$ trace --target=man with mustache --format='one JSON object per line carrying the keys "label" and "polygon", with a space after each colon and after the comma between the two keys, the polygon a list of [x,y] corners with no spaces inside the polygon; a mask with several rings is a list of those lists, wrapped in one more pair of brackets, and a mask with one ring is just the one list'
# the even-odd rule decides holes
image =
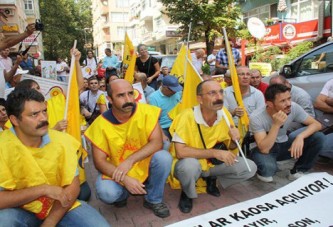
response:
{"label": "man with mustache", "polygon": [[80,183],[78,174],[77,159],[76,153],[80,146],[80,143],[70,135],[54,130],[48,128],[48,122],[46,105],[43,95],[34,89],[16,89],[7,97],[7,112],[13,127],[2,132],[0,138],[0,202],[0,218],[2,226],[100,226],[110,226],[105,220],[95,209],[83,202],[77,200],[80,190]]}
{"label": "man with mustache", "polygon": [[[186,110],[177,116],[170,127],[170,131],[174,148],[173,152],[175,165],[173,173],[174,177],[178,179],[182,190],[178,207],[182,213],[187,213],[191,212],[193,205],[193,199],[197,197],[196,185],[199,178],[202,177],[206,180],[206,189],[207,193],[217,197],[221,195],[216,183],[217,178],[220,184],[224,188],[250,178],[256,173],[256,165],[250,159],[248,162],[252,171],[248,171],[243,158],[238,157],[236,152],[231,151],[236,148],[235,141],[240,138],[238,130],[234,125],[231,115],[223,105],[223,90],[218,82],[211,80],[207,80],[200,83],[197,87],[197,98],[199,105]],[[214,148],[215,144],[225,144],[223,149]],[[229,128],[225,118],[229,121],[231,126]]]}
{"label": "man with mustache", "polygon": [[238,104],[236,100],[233,86],[230,86],[225,89],[225,107],[229,110],[233,117],[236,127],[238,124],[238,119],[243,116],[245,111],[250,115],[253,111],[257,109],[265,106],[265,101],[263,93],[254,87],[250,86],[251,74],[250,69],[245,66],[237,66],[237,72],[242,99],[244,104],[245,110],[241,107]]}
{"label": "man with mustache", "polygon": [[161,110],[157,107],[139,103],[135,103],[135,96],[133,87],[129,82],[123,79],[118,79],[110,82],[107,91],[109,101],[113,106],[97,118],[84,134],[92,144],[94,163],[96,168],[99,172],[96,183],[96,190],[99,198],[105,203],[112,204],[116,207],[125,207],[130,194],[137,195],[144,195],[144,199],[143,206],[153,211],[156,216],[163,218],[170,216],[169,209],[163,201],[163,195],[166,180],[170,172],[172,159],[170,153],[162,149],[162,133],[161,128],[158,122]]}
{"label": "man with mustache", "polygon": [[[325,139],[323,133],[318,132],[321,128],[321,124],[312,117],[299,105],[291,101],[291,95],[290,88],[282,84],[271,84],[267,89],[265,94],[266,106],[255,111],[250,116],[250,130],[254,135],[257,147],[252,150],[252,158],[258,167],[257,178],[264,182],[272,182],[274,176],[278,169],[276,162],[292,158],[297,159],[295,164],[288,174],[288,179],[293,180],[302,176],[311,169],[315,162],[316,157],[321,150]],[[292,122],[299,122],[306,126],[295,131],[287,135],[287,130]]]}

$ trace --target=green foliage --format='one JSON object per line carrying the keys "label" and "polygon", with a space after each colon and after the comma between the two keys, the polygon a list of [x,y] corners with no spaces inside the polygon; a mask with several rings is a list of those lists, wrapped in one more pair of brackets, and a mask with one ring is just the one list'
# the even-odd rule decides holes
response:
{"label": "green foliage", "polygon": [[236,28],[239,26],[241,12],[239,7],[231,0],[160,0],[165,7],[165,10],[161,12],[165,14],[170,18],[170,22],[173,23],[180,24],[180,31],[184,36],[184,40],[187,36],[190,22],[192,21],[191,40],[199,41],[204,37],[207,46],[208,54],[211,54],[214,43],[214,39],[222,34],[222,28],[226,26],[228,37],[238,37],[238,32]]}
{"label": "green foliage", "polygon": [[284,55],[284,58],[276,58],[276,54],[277,55],[283,54],[279,47],[275,46],[271,46],[268,48],[264,50],[261,46],[257,45],[252,48],[257,48],[256,49],[251,59],[252,62],[262,62],[271,63],[272,67],[272,70],[278,70],[284,65],[288,63],[294,59],[298,57],[312,49],[313,45],[313,43],[308,41],[309,42],[304,42],[300,43],[296,46],[292,47],[288,52],[288,53]]}
{"label": "green foliage", "polygon": [[50,1],[46,0],[41,0],[40,5],[41,19],[44,25],[43,38],[44,53],[45,59],[51,60],[55,60],[57,56],[64,58],[70,58],[69,51],[72,47],[75,39],[77,42],[77,47],[82,53],[84,49],[85,40],[92,40],[92,35],[88,32],[85,33],[84,28],[92,28],[92,17],[90,8],[91,2],[90,0],[54,0]]}
{"label": "green foliage", "polygon": [[210,68],[209,64],[206,63],[201,67],[203,74],[210,75],[211,74],[210,69]]}

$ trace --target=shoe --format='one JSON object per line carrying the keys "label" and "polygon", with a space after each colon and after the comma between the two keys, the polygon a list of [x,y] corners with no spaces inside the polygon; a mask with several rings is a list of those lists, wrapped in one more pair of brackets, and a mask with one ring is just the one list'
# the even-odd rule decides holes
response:
{"label": "shoe", "polygon": [[181,212],[183,213],[187,213],[191,212],[193,206],[193,202],[191,198],[188,198],[186,194],[182,190],[178,206]]}
{"label": "shoe", "polygon": [[207,177],[205,178],[204,178],[206,182],[207,186],[206,187],[206,192],[211,195],[216,197],[220,197],[220,192],[217,186],[216,185],[216,177]]}
{"label": "shoe", "polygon": [[143,205],[144,207],[152,210],[156,216],[161,217],[159,218],[164,218],[170,216],[170,213],[168,207],[163,203],[154,204],[147,202],[149,201],[144,200],[144,204]]}
{"label": "shoe", "polygon": [[295,180],[305,175],[305,173],[303,172],[297,172],[293,174],[289,171],[288,178],[288,179],[292,181],[293,180]]}
{"label": "shoe", "polygon": [[257,174],[257,177],[260,181],[268,183],[273,181],[273,177],[272,176],[268,177],[260,176],[262,175]]}
{"label": "shoe", "polygon": [[127,204],[127,197],[126,199],[116,202],[115,202],[111,204],[118,208],[125,207]]}

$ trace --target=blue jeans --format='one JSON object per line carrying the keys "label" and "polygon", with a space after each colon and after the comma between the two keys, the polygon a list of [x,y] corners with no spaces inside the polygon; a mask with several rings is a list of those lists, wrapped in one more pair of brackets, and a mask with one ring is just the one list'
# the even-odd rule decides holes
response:
{"label": "blue jeans", "polygon": [[[302,132],[306,128],[301,128],[289,134],[288,141],[283,143],[275,143],[268,154],[261,153],[257,147],[252,150],[252,160],[256,163],[258,170],[258,174],[262,176],[267,177],[274,176],[278,169],[276,162],[284,160],[291,159],[290,151],[288,151],[292,143],[298,134]],[[320,132],[316,132],[304,140],[303,153],[301,157],[297,161],[291,171],[294,172],[305,172],[312,168],[315,162],[317,156],[322,149],[325,138],[324,134]]]}
{"label": "blue jeans", "polygon": [[[155,204],[163,202],[163,197],[166,180],[171,170],[172,158],[169,152],[164,150],[160,150],[154,154],[151,160],[149,170],[149,175],[147,180],[145,183],[145,188],[147,192],[145,196],[146,201]],[[96,185],[96,189],[98,197],[104,202],[109,204],[127,199],[129,195],[129,193],[126,188],[119,184],[111,180],[103,180],[100,173],[97,178]]]}
{"label": "blue jeans", "polygon": [[[111,226],[101,215],[98,211],[86,203],[82,201],[80,201],[82,205],[66,213],[57,225],[57,227],[73,226],[88,227],[92,226],[105,227]],[[27,211],[20,208],[8,208],[0,210],[0,221],[1,219],[0,226],[3,227],[31,227],[40,226],[44,221],[39,219],[32,213]]]}
{"label": "blue jeans", "polygon": [[320,155],[327,157],[331,159],[333,159],[333,133],[332,133],[325,135],[325,140],[323,148],[320,153]]}

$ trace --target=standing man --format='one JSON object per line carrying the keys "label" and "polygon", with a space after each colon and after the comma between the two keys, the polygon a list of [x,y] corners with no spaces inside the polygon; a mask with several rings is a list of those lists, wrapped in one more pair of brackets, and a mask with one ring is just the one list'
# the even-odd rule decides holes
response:
{"label": "standing man", "polygon": [[96,120],[85,132],[85,136],[92,142],[94,163],[96,168],[99,172],[96,183],[96,188],[98,196],[103,202],[120,207],[126,206],[128,198],[130,194],[139,195],[144,195],[144,201],[143,206],[152,210],[156,216],[163,218],[170,215],[169,210],[163,201],[165,183],[170,171],[172,159],[168,151],[162,150],[162,133],[158,121],[160,110],[159,108],[145,104],[135,103],[134,98],[134,90],[131,84],[125,80],[121,79],[117,79],[110,82],[108,89],[108,97],[112,107]]}
{"label": "standing man", "polygon": [[250,85],[256,88],[262,92],[264,96],[266,90],[268,86],[268,84],[264,82],[262,82],[262,75],[259,69],[253,69],[251,70],[250,71],[251,74]]}
{"label": "standing man", "polygon": [[69,68],[66,62],[64,61],[59,57],[57,57],[56,60],[56,65],[57,79],[60,81],[66,82],[67,80],[68,75],[66,74],[69,72]]}
{"label": "standing man", "polygon": [[89,75],[91,76],[95,75],[96,77],[97,73],[97,60],[95,56],[94,55],[92,50],[88,50],[87,53],[87,57],[83,62],[84,65],[90,69]]}
{"label": "standing man", "polygon": [[250,81],[251,75],[249,68],[245,66],[237,67],[237,71],[240,89],[245,109],[245,110],[238,105],[235,97],[234,90],[233,86],[230,86],[225,89],[225,105],[230,112],[234,118],[233,118],[236,125],[238,124],[238,118],[244,115],[244,111],[246,111],[250,115],[253,111],[257,109],[265,106],[265,100],[263,94],[258,90],[250,85]]}
{"label": "standing man", "polygon": [[[216,68],[221,68],[223,71],[223,75],[229,68],[229,66],[227,52],[225,47],[225,43],[224,38],[222,44],[222,49],[217,53],[216,62]],[[234,62],[235,66],[240,66],[241,64],[241,56],[239,50],[231,46],[231,48],[234,59]],[[230,45],[232,45],[232,43],[230,39],[229,41]]]}
{"label": "standing man", "polygon": [[109,226],[105,220],[95,209],[83,202],[77,200],[80,190],[80,186],[77,167],[77,158],[76,153],[80,146],[79,142],[67,134],[49,129],[48,128],[47,110],[43,95],[33,89],[18,89],[9,94],[7,101],[7,112],[13,127],[3,132],[0,137],[0,173],[0,215],[1,225],[6,226],[104,226]]}
{"label": "standing man", "polygon": [[13,61],[12,60],[9,56],[10,50],[11,49],[7,48],[1,51],[0,60],[3,65],[5,70],[8,72],[10,71],[13,65]]}
{"label": "standing man", "polygon": [[20,67],[24,70],[28,70],[30,74],[34,75],[34,66],[33,62],[29,56],[27,52],[26,54],[22,56],[22,60],[20,64]]}
{"label": "standing man", "polygon": [[210,65],[210,69],[211,75],[215,75],[215,68],[216,62],[216,58],[218,51],[217,49],[214,49],[212,53],[213,54],[210,54],[207,58],[207,63]]}
{"label": "standing man", "polygon": [[[237,156],[237,154],[231,151],[237,147],[234,141],[238,140],[240,136],[237,128],[235,128],[230,114],[223,106],[223,90],[218,82],[211,80],[207,80],[200,83],[197,87],[197,98],[199,105],[186,110],[177,116],[170,128],[170,131],[173,135],[172,141],[174,144],[176,158],[180,159],[176,163],[174,169],[174,175],[180,182],[182,190],[178,208],[184,213],[189,213],[192,209],[192,200],[198,196],[195,188],[197,180],[201,177],[205,178],[207,185],[207,193],[217,197],[221,195],[216,185],[216,177],[224,188],[250,178],[256,173],[256,165],[251,160],[247,160],[252,172],[248,172],[244,159]],[[224,149],[215,149],[214,145],[223,143]],[[229,120],[231,127],[229,128],[226,122],[225,117]]]}
{"label": "standing man", "polygon": [[192,63],[198,73],[201,75],[203,74],[202,68],[204,60],[205,52],[203,49],[198,49],[194,51],[195,52],[191,54],[192,59]]}
{"label": "standing man", "polygon": [[117,75],[117,71],[118,59],[114,54],[113,56],[111,49],[106,47],[105,52],[106,55],[103,60],[102,68],[106,69],[105,75],[106,81],[112,75]]}
{"label": "standing man", "polygon": [[[297,159],[296,163],[289,173],[288,178],[290,180],[296,179],[304,175],[304,173],[311,169],[319,152],[321,151],[325,138],[321,132],[317,132],[321,129],[321,124],[312,117],[307,114],[304,109],[297,104],[291,101],[291,95],[290,88],[282,84],[273,84],[268,87],[265,94],[266,106],[258,109],[250,115],[250,130],[254,135],[257,146],[252,152],[252,158],[258,167],[257,178],[264,182],[272,182],[274,176],[277,171],[277,161],[280,161],[292,158]],[[290,133],[291,134],[287,135],[287,130],[293,121],[301,123],[306,126]]]}

